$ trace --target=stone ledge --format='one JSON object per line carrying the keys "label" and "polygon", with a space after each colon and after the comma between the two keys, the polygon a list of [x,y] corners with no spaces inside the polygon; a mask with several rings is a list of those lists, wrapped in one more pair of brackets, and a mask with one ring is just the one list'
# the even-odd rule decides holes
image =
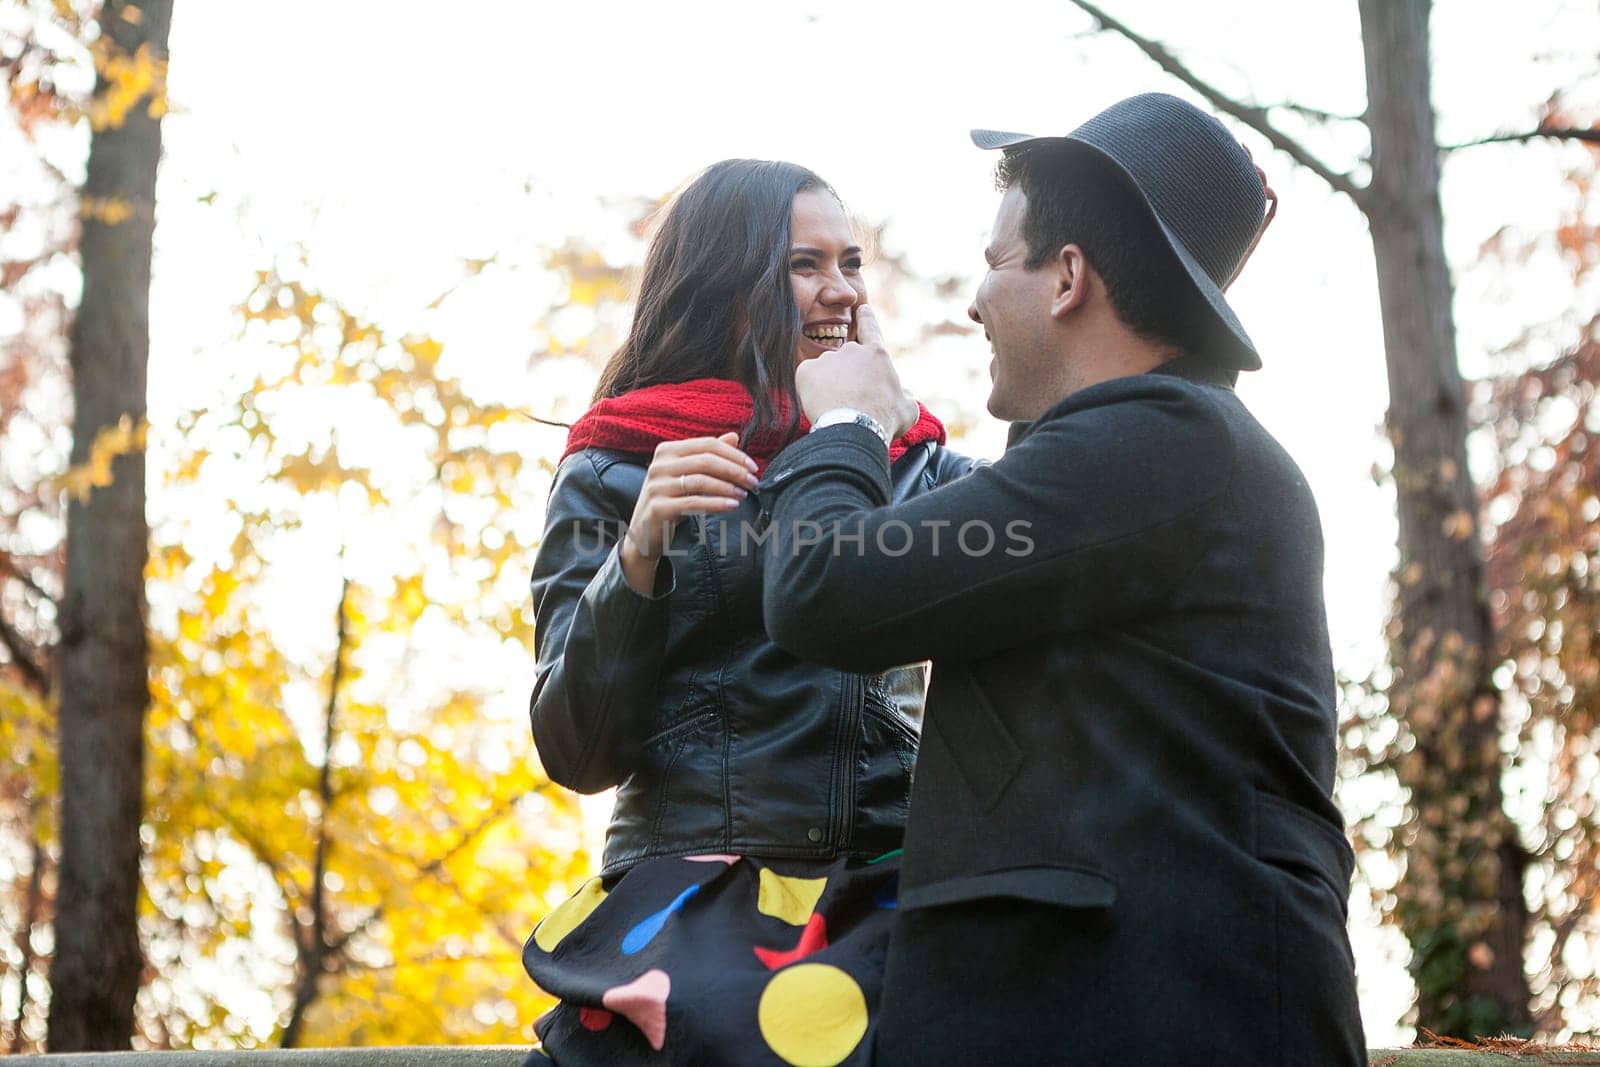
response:
{"label": "stone ledge", "polygon": [[[489,1046],[414,1046],[400,1047],[192,1052],[131,1052],[52,1055],[50,1067],[519,1067],[529,1050],[525,1047]],[[1515,1055],[1499,1051],[1428,1050],[1418,1049],[1371,1049],[1369,1067],[1507,1067],[1514,1064],[1573,1065],[1600,1064],[1600,1051],[1585,1052],[1548,1050],[1539,1054]]]}
{"label": "stone ledge", "polygon": [[76,1053],[48,1055],[49,1067],[519,1067],[530,1051],[528,1046],[393,1046],[385,1047],[278,1049],[213,1051]]}

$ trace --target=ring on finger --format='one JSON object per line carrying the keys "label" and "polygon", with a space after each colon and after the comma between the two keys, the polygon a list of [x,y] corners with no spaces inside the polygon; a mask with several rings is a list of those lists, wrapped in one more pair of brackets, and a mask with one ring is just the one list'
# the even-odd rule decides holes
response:
{"label": "ring on finger", "polygon": [[679,478],[680,488],[680,496],[688,496],[689,492],[685,474],[680,474]]}

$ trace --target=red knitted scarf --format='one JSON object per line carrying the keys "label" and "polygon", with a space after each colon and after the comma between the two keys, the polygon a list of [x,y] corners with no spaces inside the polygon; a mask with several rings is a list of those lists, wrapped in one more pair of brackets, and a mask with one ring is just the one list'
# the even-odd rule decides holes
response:
{"label": "red knitted scarf", "polygon": [[[649,455],[663,441],[718,436],[727,432],[742,432],[753,412],[753,399],[742,384],[728,379],[704,378],[685,382],[650,386],[598,401],[572,425],[562,460],[586,447],[598,447]],[[945,444],[945,426],[919,402],[919,418],[905,434],[892,440],[889,461],[896,460],[912,447],[930,440]],[[763,471],[773,456],[790,442],[768,432],[742,445]],[[780,419],[787,415],[787,398],[778,397]],[[807,433],[810,424],[802,415],[798,433]]]}

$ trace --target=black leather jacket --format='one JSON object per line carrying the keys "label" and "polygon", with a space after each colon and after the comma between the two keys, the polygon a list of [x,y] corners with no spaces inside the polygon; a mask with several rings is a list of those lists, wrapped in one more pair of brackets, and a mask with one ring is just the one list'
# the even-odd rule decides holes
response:
{"label": "black leather jacket", "polygon": [[[759,494],[753,492],[736,510],[680,524],[652,596],[639,595],[624,579],[617,548],[641,488],[648,457],[592,448],[569,457],[556,472],[533,576],[538,668],[530,709],[536,746],[550,779],[586,794],[619,785],[601,874],[616,873],[647,857],[713,852],[782,857],[873,856],[900,847],[926,689],[926,663],[863,675],[822,667],[795,658],[767,639],[762,618],[762,564],[771,547]],[[894,500],[905,500],[968,472],[974,461],[929,442],[912,448],[893,465]]]}

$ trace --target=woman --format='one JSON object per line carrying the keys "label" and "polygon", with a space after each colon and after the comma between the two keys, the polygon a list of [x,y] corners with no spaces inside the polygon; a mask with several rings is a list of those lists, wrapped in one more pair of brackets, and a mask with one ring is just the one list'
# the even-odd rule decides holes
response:
{"label": "woman", "polygon": [[[531,710],[535,743],[551,779],[586,794],[619,786],[600,874],[537,926],[523,956],[531,977],[563,1002],[535,1027],[556,1063],[863,1063],[867,1059],[921,713],[924,666],[859,677],[798,661],[767,640],[762,626],[761,555],[767,550],[757,478],[778,448],[806,429],[794,393],[795,365],[845,343],[866,294],[858,248],[837,197],[814,173],[789,163],[731,160],[710,167],[674,198],[648,251],[631,333],[603,371],[595,405],[574,426],[553,486],[533,579],[538,669]],[[895,498],[904,499],[966,472],[972,461],[945,450],[943,425],[923,408],[915,425],[890,448]]]}

